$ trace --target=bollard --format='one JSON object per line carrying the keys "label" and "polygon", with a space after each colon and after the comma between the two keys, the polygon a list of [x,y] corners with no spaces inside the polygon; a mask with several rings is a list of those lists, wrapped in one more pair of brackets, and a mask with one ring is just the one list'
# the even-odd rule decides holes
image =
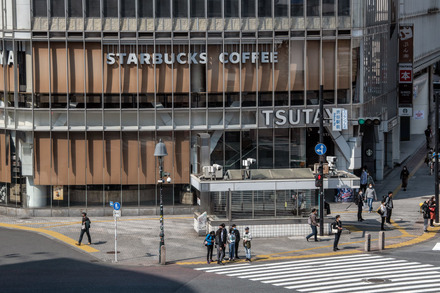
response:
{"label": "bollard", "polygon": [[160,264],[163,265],[167,264],[166,263],[166,250],[165,245],[162,245],[161,248],[161,260]]}
{"label": "bollard", "polygon": [[364,249],[367,253],[368,252],[371,250],[371,234],[366,234],[365,237],[365,245]]}
{"label": "bollard", "polygon": [[379,243],[378,243],[379,245],[379,250],[384,250],[385,248],[385,233],[384,231],[380,231],[379,234],[379,241],[378,239]]}

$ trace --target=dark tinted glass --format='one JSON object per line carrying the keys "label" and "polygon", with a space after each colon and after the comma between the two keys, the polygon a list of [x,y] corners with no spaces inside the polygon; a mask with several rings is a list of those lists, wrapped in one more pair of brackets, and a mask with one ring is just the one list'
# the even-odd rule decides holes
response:
{"label": "dark tinted glass", "polygon": [[302,17],[304,16],[304,0],[291,0],[291,16]]}
{"label": "dark tinted glass", "polygon": [[208,17],[222,17],[222,1],[220,0],[207,0],[208,6]]}
{"label": "dark tinted glass", "polygon": [[322,11],[322,15],[325,16],[335,16],[335,0],[322,0],[322,6],[323,4]]}
{"label": "dark tinted glass", "polygon": [[288,15],[288,2],[285,0],[274,0],[274,13],[275,17],[283,17]]}
{"label": "dark tinted glass", "polygon": [[239,9],[238,4],[238,0],[224,0],[224,16],[227,17],[238,17]]}
{"label": "dark tinted glass", "polygon": [[320,0],[308,0],[307,3],[307,16],[311,16],[314,17],[320,16]]}
{"label": "dark tinted glass", "polygon": [[256,11],[255,4],[255,0],[241,0],[241,11],[242,17],[255,17]]}
{"label": "dark tinted glass", "polygon": [[33,11],[34,17],[47,17],[47,1],[45,0],[34,0],[33,3]]}
{"label": "dark tinted glass", "polygon": [[205,17],[205,0],[191,0],[191,8],[190,6],[191,13],[191,17]]}
{"label": "dark tinted glass", "polygon": [[341,16],[349,16],[350,14],[350,0],[338,0],[338,15]]}
{"label": "dark tinted glass", "polygon": [[100,17],[100,0],[87,0],[86,2],[85,0],[86,6],[86,16],[89,17]]}
{"label": "dark tinted glass", "polygon": [[156,16],[157,17],[170,17],[171,13],[170,8],[170,1],[168,0],[156,0],[155,4]]}
{"label": "dark tinted glass", "polygon": [[155,0],[138,0],[138,9],[139,17],[153,17],[153,1]]}
{"label": "dark tinted glass", "polygon": [[71,17],[82,17],[83,15],[82,10],[82,1],[76,0],[68,0],[68,16]]}
{"label": "dark tinted glass", "polygon": [[121,6],[121,17],[136,17],[136,6],[135,8],[136,3],[135,0],[122,0],[120,4]]}
{"label": "dark tinted glass", "polygon": [[173,17],[188,17],[188,13],[187,0],[173,0]]}
{"label": "dark tinted glass", "polygon": [[118,0],[103,0],[103,13],[104,17],[118,17]]}
{"label": "dark tinted glass", "polygon": [[272,4],[271,6],[272,2],[271,0],[259,0],[258,3],[258,16],[261,17],[271,17],[272,15],[272,10],[271,12]]}
{"label": "dark tinted glass", "polygon": [[50,2],[51,10],[52,17],[65,17],[65,12],[64,1],[55,0],[51,0]]}

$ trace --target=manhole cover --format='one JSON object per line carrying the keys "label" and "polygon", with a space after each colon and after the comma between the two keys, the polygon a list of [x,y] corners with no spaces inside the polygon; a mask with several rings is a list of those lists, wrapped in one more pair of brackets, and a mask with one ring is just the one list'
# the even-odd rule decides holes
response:
{"label": "manhole cover", "polygon": [[381,283],[385,283],[392,282],[388,279],[372,278],[368,279],[364,279],[362,280],[363,282],[372,283],[378,284]]}
{"label": "manhole cover", "polygon": [[[109,252],[105,252],[108,254],[115,254],[115,251],[107,251]],[[121,251],[117,251],[118,255],[120,252]]]}

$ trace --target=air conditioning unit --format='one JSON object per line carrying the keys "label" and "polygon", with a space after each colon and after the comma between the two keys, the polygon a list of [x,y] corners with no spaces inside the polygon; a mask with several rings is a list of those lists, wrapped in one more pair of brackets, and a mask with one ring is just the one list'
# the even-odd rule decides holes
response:
{"label": "air conditioning unit", "polygon": [[221,165],[215,164],[212,166],[203,166],[202,170],[203,174],[203,177],[209,179],[217,178],[221,179],[223,176],[223,168]]}

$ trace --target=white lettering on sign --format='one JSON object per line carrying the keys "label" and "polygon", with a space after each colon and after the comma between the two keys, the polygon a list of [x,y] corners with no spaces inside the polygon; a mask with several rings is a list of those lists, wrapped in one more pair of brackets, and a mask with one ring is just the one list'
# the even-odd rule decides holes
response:
{"label": "white lettering on sign", "polygon": [[[288,111],[284,110],[276,110],[278,111],[270,110],[262,110],[261,113],[264,118],[264,122],[266,126],[271,126],[271,118],[273,121],[277,126],[283,126],[288,123],[293,126],[294,125],[303,124],[307,125],[308,124],[314,124],[318,123],[319,119],[319,109],[289,109]],[[325,109],[325,113],[327,117],[326,119],[332,117],[332,111],[329,109]],[[311,117],[313,119],[311,122]]]}
{"label": "white lettering on sign", "polygon": [[[159,65],[163,63],[172,64],[176,62],[180,64],[207,64],[208,57],[206,51],[201,53],[155,53],[151,54],[147,53],[142,53],[138,55],[135,53],[106,53],[106,63],[109,65],[114,65],[117,61],[122,65],[126,64],[129,65],[145,64],[150,65],[151,63]],[[256,64],[259,60],[262,63],[278,63],[278,52],[232,52],[230,53],[224,52],[219,54],[218,59],[222,64],[230,63],[234,64],[251,62]]]}
{"label": "white lettering on sign", "polygon": [[[11,65],[14,64],[14,52],[12,51],[7,51],[7,62],[6,60],[7,65]],[[4,51],[0,51],[0,65],[4,65]]]}

